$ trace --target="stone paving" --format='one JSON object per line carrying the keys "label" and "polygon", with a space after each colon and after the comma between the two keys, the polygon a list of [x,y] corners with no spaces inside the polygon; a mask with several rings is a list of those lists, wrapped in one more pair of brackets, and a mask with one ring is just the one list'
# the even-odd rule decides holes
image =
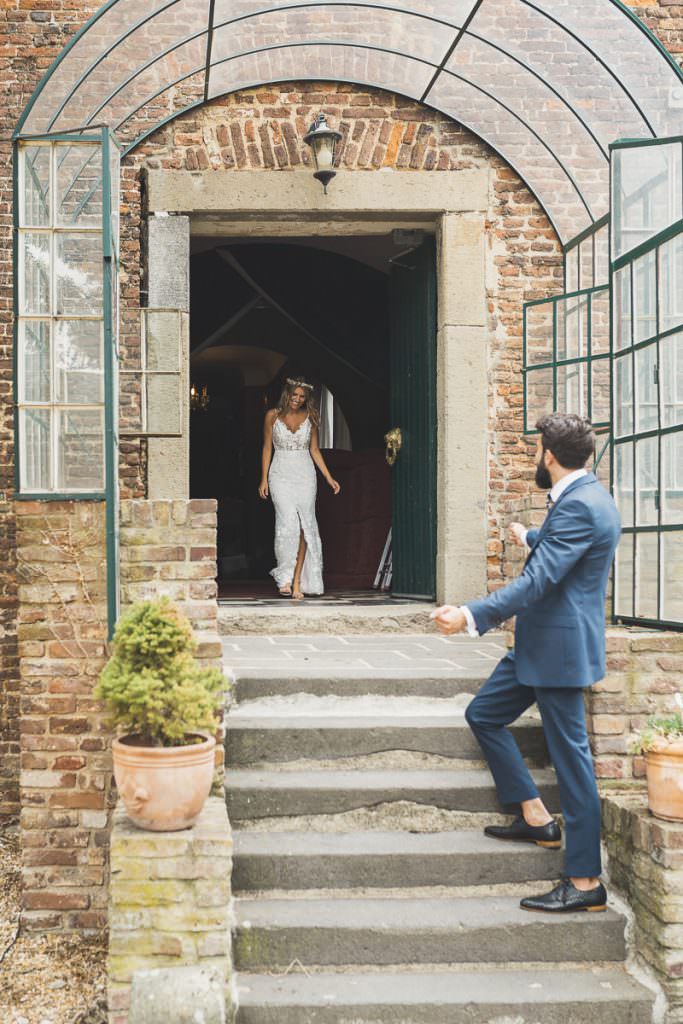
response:
{"label": "stone paving", "polygon": [[466,637],[445,638],[438,635],[405,634],[385,635],[346,635],[232,636],[223,640],[224,663],[237,674],[242,670],[251,672],[279,668],[294,673],[301,670],[330,669],[334,673],[346,670],[386,673],[387,669],[397,670],[403,675],[409,671],[446,674],[461,671],[489,673],[507,649],[499,635],[478,639]]}

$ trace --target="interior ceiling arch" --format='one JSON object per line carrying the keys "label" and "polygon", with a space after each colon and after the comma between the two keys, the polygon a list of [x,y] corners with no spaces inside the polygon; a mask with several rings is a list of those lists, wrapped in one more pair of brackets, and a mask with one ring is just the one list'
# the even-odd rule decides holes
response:
{"label": "interior ceiling arch", "polygon": [[223,94],[268,83],[305,80],[343,81],[381,88],[429,105],[472,130],[513,166],[540,200],[564,242],[588,227],[609,210],[609,144],[619,138],[654,138],[681,134],[683,123],[683,76],[672,58],[620,0],[256,0],[109,0],[72,40],[39,84],[17,128],[18,137],[76,131],[107,124],[125,149],[131,149],[163,123],[191,108]]}

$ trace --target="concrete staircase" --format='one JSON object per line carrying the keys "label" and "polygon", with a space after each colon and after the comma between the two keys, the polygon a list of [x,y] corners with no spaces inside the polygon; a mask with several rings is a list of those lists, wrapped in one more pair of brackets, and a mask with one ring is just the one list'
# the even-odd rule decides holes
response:
{"label": "concrete staircase", "polygon": [[[561,854],[531,846],[499,844],[482,836],[482,825],[501,818],[489,776],[463,717],[464,707],[485,673],[379,672],[365,673],[333,663],[327,671],[296,667],[238,670],[237,702],[227,717],[226,798],[235,840],[233,887],[236,897],[235,953],[239,1005],[237,1024],[589,1024],[651,1024],[653,996],[625,972],[624,918],[617,911],[552,918],[520,910],[519,896],[541,890],[561,873]],[[517,738],[551,808],[559,809],[555,779],[548,765],[539,720],[530,716],[517,726]]]}

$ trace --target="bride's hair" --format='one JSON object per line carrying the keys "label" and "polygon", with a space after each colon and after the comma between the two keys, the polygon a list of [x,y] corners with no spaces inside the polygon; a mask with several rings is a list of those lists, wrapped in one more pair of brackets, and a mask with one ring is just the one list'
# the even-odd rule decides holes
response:
{"label": "bride's hair", "polygon": [[277,407],[278,416],[283,416],[288,412],[290,399],[294,391],[298,388],[302,389],[305,396],[303,407],[311,421],[312,426],[317,427],[320,419],[319,414],[314,398],[314,386],[307,381],[304,377],[299,376],[294,378],[286,378]]}

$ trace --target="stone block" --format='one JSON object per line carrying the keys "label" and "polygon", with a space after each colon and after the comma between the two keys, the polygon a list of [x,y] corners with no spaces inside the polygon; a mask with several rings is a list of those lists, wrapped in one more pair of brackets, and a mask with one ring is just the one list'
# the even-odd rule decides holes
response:
{"label": "stone block", "polygon": [[186,966],[163,969],[137,971],[133,976],[128,1017],[128,1024],[226,1024],[224,980],[216,969],[201,966],[193,967]]}

